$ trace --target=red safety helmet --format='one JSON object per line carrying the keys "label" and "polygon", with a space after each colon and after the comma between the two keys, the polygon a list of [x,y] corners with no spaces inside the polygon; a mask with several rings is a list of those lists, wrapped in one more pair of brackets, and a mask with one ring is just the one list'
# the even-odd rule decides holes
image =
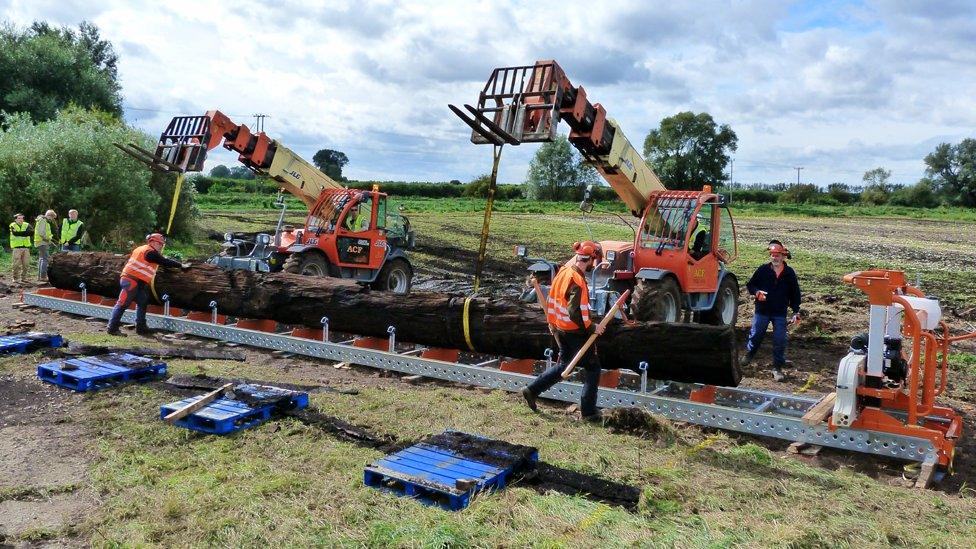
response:
{"label": "red safety helmet", "polygon": [[599,244],[598,244],[588,240],[581,242],[575,242],[573,246],[574,252],[582,258],[589,259],[590,257],[594,257],[598,260],[602,258],[602,249]]}
{"label": "red safety helmet", "polygon": [[159,233],[152,233],[146,237],[146,242],[149,244],[157,244],[161,247],[164,246],[166,241],[164,236]]}
{"label": "red safety helmet", "polygon": [[773,242],[768,246],[768,250],[770,254],[778,253],[784,255],[788,255],[789,253],[788,249],[781,244],[777,242]]}

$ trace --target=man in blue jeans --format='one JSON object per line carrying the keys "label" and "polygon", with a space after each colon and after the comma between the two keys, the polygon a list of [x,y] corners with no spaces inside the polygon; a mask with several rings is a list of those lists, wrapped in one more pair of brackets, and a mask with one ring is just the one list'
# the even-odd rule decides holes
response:
{"label": "man in blue jeans", "polygon": [[769,324],[773,323],[773,377],[777,382],[786,379],[782,369],[786,364],[785,354],[787,341],[787,307],[791,308],[794,314],[790,322],[798,322],[802,314],[800,307],[801,293],[795,271],[784,262],[790,252],[777,240],[772,240],[768,247],[770,262],[759,267],[752,276],[747,284],[748,292],[756,298],[755,313],[746,348],[747,353],[744,363],[749,364],[754,358],[762,342]]}

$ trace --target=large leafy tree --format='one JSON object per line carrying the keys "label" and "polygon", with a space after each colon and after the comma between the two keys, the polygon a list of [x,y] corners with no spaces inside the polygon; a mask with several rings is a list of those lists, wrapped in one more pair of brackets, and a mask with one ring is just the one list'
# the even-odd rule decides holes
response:
{"label": "large leafy tree", "polygon": [[[140,240],[147,232],[166,223],[173,186],[173,175],[157,176],[151,182],[151,172],[141,164],[118,151],[113,144],[134,142],[148,148],[155,140],[126,126],[111,114],[86,111],[76,107],[62,109],[55,119],[35,124],[27,113],[11,114],[0,134],[0,213],[0,219],[11,219],[14,212],[25,213],[30,221],[48,208],[53,209],[62,217],[72,208],[78,210],[96,244],[124,245],[130,240]],[[177,211],[177,231],[188,231],[194,214],[192,185],[185,185]]]}
{"label": "large leafy tree", "polygon": [[120,88],[117,79],[117,57],[110,43],[101,39],[97,27],[84,21],[76,31],[65,27],[53,27],[40,21],[26,30],[19,30],[8,24],[0,27],[0,111],[5,113],[26,112],[36,122],[53,119],[59,110],[71,104],[99,110],[118,116],[122,114]]}
{"label": "large leafy tree", "polygon": [[737,149],[737,135],[727,124],[717,125],[709,113],[682,112],[662,120],[658,129],[651,129],[644,142],[644,157],[668,189],[699,189],[706,184],[716,186],[721,185],[727,178],[725,171],[732,153]]}
{"label": "large leafy tree", "polygon": [[320,149],[313,157],[313,162],[318,169],[336,181],[344,181],[342,174],[342,168],[350,161],[344,153],[340,151],[329,149]]}
{"label": "large leafy tree", "polygon": [[546,200],[577,200],[582,198],[584,188],[589,184],[594,183],[598,180],[597,172],[590,166],[583,163],[581,157],[575,153],[566,137],[559,134],[554,141],[544,144],[536,153],[529,166],[525,187],[527,198]]}
{"label": "large leafy tree", "polygon": [[925,157],[926,171],[938,189],[955,202],[968,207],[976,207],[976,139],[968,138],[955,145],[944,143],[938,145],[934,151]]}

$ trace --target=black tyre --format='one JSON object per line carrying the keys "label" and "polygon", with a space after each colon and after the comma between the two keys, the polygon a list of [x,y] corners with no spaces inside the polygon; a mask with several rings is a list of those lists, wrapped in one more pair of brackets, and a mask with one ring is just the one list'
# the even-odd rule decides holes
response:
{"label": "black tyre", "polygon": [[701,314],[701,322],[705,324],[717,325],[734,326],[737,320],[739,303],[739,287],[735,278],[730,275],[726,275],[723,280],[718,289],[715,303],[711,309]]}
{"label": "black tyre", "polygon": [[288,256],[284,263],[283,270],[289,273],[310,276],[329,276],[328,263],[325,257],[317,253],[304,253],[302,254],[292,254]]}
{"label": "black tyre", "polygon": [[639,280],[634,290],[631,300],[631,316],[638,321],[649,321],[678,322],[681,316],[681,294],[678,285],[672,277],[666,277],[658,281]]}
{"label": "black tyre", "polygon": [[373,289],[400,294],[404,294],[409,293],[412,282],[412,270],[407,261],[401,258],[396,258],[386,262],[372,286]]}

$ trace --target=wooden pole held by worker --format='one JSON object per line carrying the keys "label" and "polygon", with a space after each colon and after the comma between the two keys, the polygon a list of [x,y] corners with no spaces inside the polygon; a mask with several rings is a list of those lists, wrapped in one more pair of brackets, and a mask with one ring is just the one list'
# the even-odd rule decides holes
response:
{"label": "wooden pole held by worker", "polygon": [[[594,331],[564,370],[561,375],[564,380],[569,378],[578,363],[580,362],[587,351],[593,344],[599,335]],[[630,293],[629,289],[621,295],[601,321],[598,326],[604,328],[613,318],[626,300]]]}

